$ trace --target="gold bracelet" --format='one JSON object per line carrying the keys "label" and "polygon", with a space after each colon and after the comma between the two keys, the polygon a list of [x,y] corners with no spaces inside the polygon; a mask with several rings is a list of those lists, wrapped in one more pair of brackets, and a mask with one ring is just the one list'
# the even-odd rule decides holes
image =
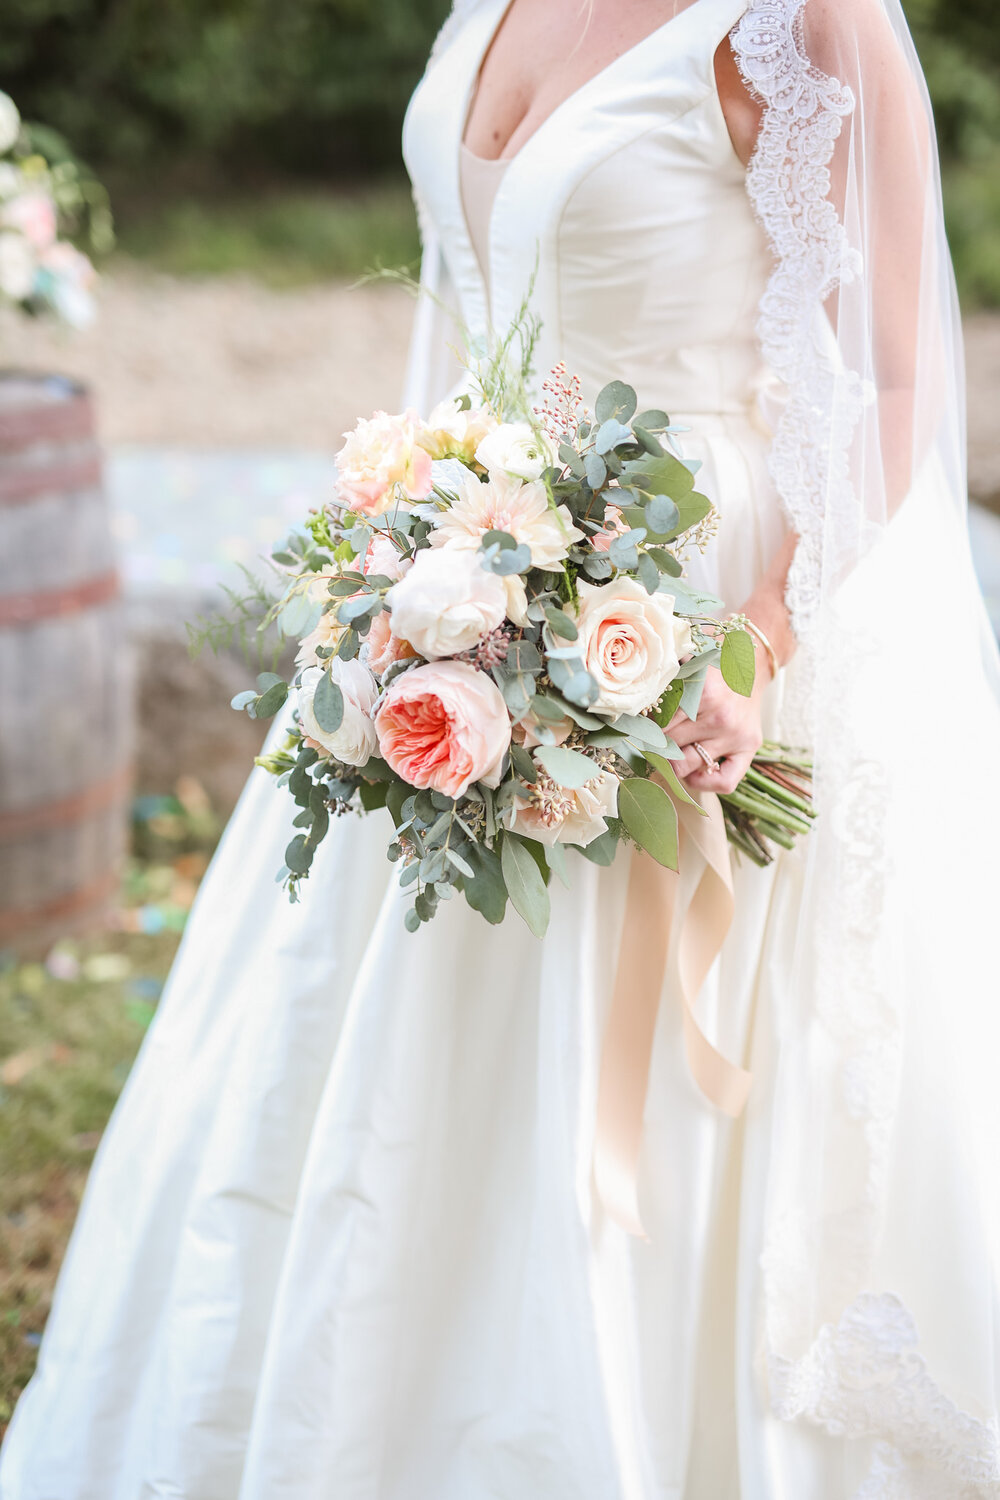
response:
{"label": "gold bracelet", "polygon": [[779,665],[776,653],[769,639],[760,627],[746,615],[731,616],[731,618],[741,621],[745,627],[760,643],[763,647],[768,659],[773,679],[777,677]]}
{"label": "gold bracelet", "polygon": [[765,650],[771,669],[773,679],[777,677],[779,665],[775,650],[768,638],[761,628],[757,625],[750,618],[745,616],[747,627],[752,635],[756,637]]}

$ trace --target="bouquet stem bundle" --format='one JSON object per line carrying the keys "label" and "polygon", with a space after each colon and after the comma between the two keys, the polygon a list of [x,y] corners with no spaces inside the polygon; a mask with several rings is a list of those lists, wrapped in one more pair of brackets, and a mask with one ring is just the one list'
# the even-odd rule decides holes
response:
{"label": "bouquet stem bundle", "polygon": [[810,758],[803,752],[772,742],[765,742],[734,792],[720,796],[729,841],[761,868],[774,860],[773,843],[791,850],[797,836],[808,833],[815,813],[812,801],[812,767]]}

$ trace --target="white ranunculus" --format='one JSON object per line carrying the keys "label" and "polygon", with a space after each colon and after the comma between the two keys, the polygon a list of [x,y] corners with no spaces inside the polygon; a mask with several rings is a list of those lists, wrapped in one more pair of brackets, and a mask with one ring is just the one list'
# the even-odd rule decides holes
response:
{"label": "white ranunculus", "polygon": [[536,480],[554,461],[554,456],[546,441],[526,422],[501,424],[481,441],[476,449],[475,458],[490,472],[504,473],[526,481]]}
{"label": "white ranunculus", "polygon": [[16,142],[20,129],[20,114],[12,99],[6,93],[0,92],[0,153],[8,151]]}
{"label": "white ranunculus", "polygon": [[607,584],[599,586],[580,581],[578,625],[580,650],[587,670],[598,684],[598,697],[593,708],[616,716],[622,713],[637,714],[654,705],[677,674],[680,666],[678,646],[686,641],[690,653],[690,632],[686,623],[675,620],[672,596],[662,593],[649,595],[641,583],[630,577],[620,577]]}
{"label": "white ranunculus", "polygon": [[305,734],[336,759],[348,765],[363,767],[375,752],[377,742],[372,713],[379,691],[378,684],[369,669],[358,661],[333,658],[327,667],[333,680],[340,688],[343,696],[344,710],[341,726],[332,733],[321,728],[313,712],[313,701],[322,670],[314,668],[307,669],[298,692],[297,707]]}
{"label": "white ranunculus", "polygon": [[386,598],[391,614],[393,633],[409,641],[419,654],[430,660],[456,655],[471,648],[505,620],[507,597],[502,578],[484,569],[476,552],[462,547],[420,550],[408,573],[388,591]]}
{"label": "white ranunculus", "polygon": [[17,231],[0,232],[0,292],[13,301],[20,302],[29,297],[34,290],[37,270],[35,255],[28,241]]}

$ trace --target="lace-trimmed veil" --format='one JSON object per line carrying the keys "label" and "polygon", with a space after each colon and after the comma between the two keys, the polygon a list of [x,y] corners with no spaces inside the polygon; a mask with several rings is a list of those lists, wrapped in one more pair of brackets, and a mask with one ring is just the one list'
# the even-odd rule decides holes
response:
{"label": "lace-trimmed veil", "polygon": [[[768,1118],[753,1123],[772,1137],[765,1194],[760,1374],[773,1410],[856,1440],[866,1475],[856,1500],[1000,1495],[998,1272],[1000,1249],[992,1153],[1000,1136],[1000,1096],[994,1078],[1000,1031],[988,881],[1000,851],[1000,816],[986,780],[1000,763],[997,651],[973,572],[966,521],[964,382],[960,322],[944,228],[931,108],[899,0],[751,0],[730,39],[745,81],[762,106],[761,126],[746,185],[775,257],[757,321],[762,353],[783,391],[774,405],[771,473],[799,541],[786,594],[800,648],[787,674],[785,734],[813,746],[820,817],[801,861],[801,916],[787,1003],[780,1017]],[[409,369],[407,400],[423,409],[447,390],[456,372],[441,365],[451,334],[439,302],[421,298]],[[447,272],[424,216],[423,284],[447,305]],[[459,0],[437,45],[478,3]],[[901,1246],[921,1236],[920,1274]]]}

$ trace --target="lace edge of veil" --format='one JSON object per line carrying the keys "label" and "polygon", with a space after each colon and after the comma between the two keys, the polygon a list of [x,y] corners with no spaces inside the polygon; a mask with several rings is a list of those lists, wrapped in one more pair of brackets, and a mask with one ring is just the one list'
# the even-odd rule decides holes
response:
{"label": "lace edge of veil", "polygon": [[757,330],[762,356],[789,392],[774,433],[769,459],[770,473],[799,542],[788,577],[786,600],[797,639],[806,641],[819,606],[822,583],[824,511],[828,495],[837,494],[847,506],[852,493],[847,450],[864,401],[860,377],[836,370],[834,359],[820,345],[824,301],[837,286],[853,279],[861,269],[860,256],[853,250],[830,198],[829,164],[844,120],[855,108],[851,90],[809,63],[803,37],[804,0],[752,0],[730,35],[734,55],[748,89],[763,106],[762,122],[747,173],[747,194],[771,245],[775,263],[759,308]]}
{"label": "lace edge of veil", "polygon": [[[1000,1431],[959,1408],[937,1387],[926,1366],[913,1317],[894,1294],[847,1290],[864,1284],[888,1151],[891,1081],[900,1064],[900,1023],[877,959],[877,934],[851,900],[869,912],[881,910],[880,884],[887,876],[868,839],[859,840],[860,855],[846,840],[838,890],[828,891],[833,939],[842,925],[854,934],[853,944],[826,943],[826,974],[816,1006],[841,1058],[841,1078],[853,1101],[844,1131],[859,1131],[868,1165],[861,1205],[836,1226],[847,1266],[839,1321],[816,1328],[806,1341],[793,1283],[808,1285],[809,1226],[792,1218],[775,1225],[762,1257],[767,1301],[787,1298],[793,1314],[771,1305],[761,1370],[774,1414],[786,1420],[805,1417],[837,1436],[873,1439],[872,1467],[854,1500],[984,1500],[1000,1496]],[[828,502],[856,519],[858,508],[850,476],[849,449],[868,395],[859,374],[838,367],[823,306],[832,291],[863,273],[862,262],[829,198],[834,145],[856,102],[851,90],[810,63],[802,21],[807,0],[751,0],[729,37],[744,83],[763,109],[758,139],[747,172],[747,194],[770,243],[775,262],[759,307],[757,333],[763,358],[788,389],[768,454],[770,473],[798,541],[785,596],[801,657],[790,715],[807,736],[815,720],[809,685],[816,669],[813,632],[824,588],[824,540],[829,534]],[[838,769],[837,813],[849,831],[858,808],[869,832],[878,824],[880,769],[862,761]],[[781,1351],[783,1325],[800,1352],[794,1359]]]}

